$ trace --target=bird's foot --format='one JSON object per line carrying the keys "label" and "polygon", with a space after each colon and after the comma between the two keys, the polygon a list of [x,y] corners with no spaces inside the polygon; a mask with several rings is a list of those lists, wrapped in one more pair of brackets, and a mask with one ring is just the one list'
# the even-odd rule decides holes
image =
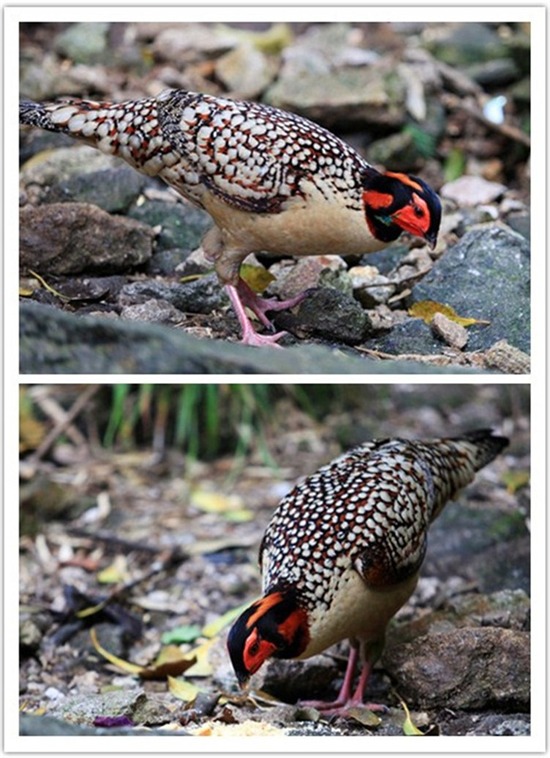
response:
{"label": "bird's foot", "polygon": [[[227,290],[240,324],[242,331],[242,335],[241,344],[257,347],[267,346],[281,348],[282,346],[277,344],[278,340],[284,336],[287,332],[280,332],[268,335],[261,335],[256,332],[245,310],[241,295],[237,287],[230,285],[226,285]],[[265,321],[273,332],[273,327],[268,320],[264,317]]]}
{"label": "bird's foot", "polygon": [[351,709],[369,710],[375,713],[385,713],[389,710],[388,707],[382,704],[370,703],[364,703],[360,700],[352,698],[346,701],[338,699],[331,702],[315,700],[307,701],[300,701],[299,706],[309,708],[314,708],[319,711],[325,716],[349,717]]}
{"label": "bird's foot", "polygon": [[307,291],[301,292],[293,298],[281,301],[274,298],[263,298],[253,291],[243,279],[239,279],[237,286],[237,291],[240,297],[242,304],[251,310],[265,326],[273,330],[273,325],[267,317],[266,313],[272,311],[279,311],[289,309],[301,303],[307,296]]}
{"label": "bird's foot", "polygon": [[278,344],[278,340],[288,333],[283,331],[274,334],[264,335],[259,334],[251,327],[249,330],[243,331],[243,335],[241,340],[241,344],[257,347],[268,346],[282,349],[282,346]]}

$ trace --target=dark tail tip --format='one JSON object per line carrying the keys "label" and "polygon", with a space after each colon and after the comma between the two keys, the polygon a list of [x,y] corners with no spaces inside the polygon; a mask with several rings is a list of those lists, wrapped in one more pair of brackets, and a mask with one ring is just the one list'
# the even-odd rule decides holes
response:
{"label": "dark tail tip", "polygon": [[495,434],[492,429],[478,429],[462,435],[462,439],[470,442],[476,445],[477,449],[477,463],[479,468],[481,468],[497,457],[500,452],[509,445],[509,438]]}
{"label": "dark tail tip", "polygon": [[37,126],[42,128],[46,128],[49,121],[44,106],[40,103],[28,100],[21,100],[19,104],[19,122],[24,125]]}

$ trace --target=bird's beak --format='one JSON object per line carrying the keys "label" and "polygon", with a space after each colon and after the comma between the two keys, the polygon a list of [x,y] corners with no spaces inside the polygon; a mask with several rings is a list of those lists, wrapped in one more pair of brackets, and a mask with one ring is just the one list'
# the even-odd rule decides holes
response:
{"label": "bird's beak", "polygon": [[250,682],[250,677],[246,675],[241,675],[237,674],[237,679],[240,689],[244,690],[248,688],[249,680]]}
{"label": "bird's beak", "polygon": [[435,247],[437,243],[437,237],[438,235],[436,230],[435,232],[431,232],[425,235],[425,240],[427,241],[429,245],[432,251]]}

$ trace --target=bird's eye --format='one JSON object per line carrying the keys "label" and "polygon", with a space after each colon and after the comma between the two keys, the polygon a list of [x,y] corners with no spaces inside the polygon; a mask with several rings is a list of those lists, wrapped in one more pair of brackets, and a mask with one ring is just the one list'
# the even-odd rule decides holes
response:
{"label": "bird's eye", "polygon": [[413,211],[416,217],[421,219],[424,215],[424,210],[420,207],[418,205],[414,205],[413,207]]}
{"label": "bird's eye", "polygon": [[251,656],[255,656],[258,654],[260,647],[259,643],[256,639],[250,646],[249,649],[249,653]]}

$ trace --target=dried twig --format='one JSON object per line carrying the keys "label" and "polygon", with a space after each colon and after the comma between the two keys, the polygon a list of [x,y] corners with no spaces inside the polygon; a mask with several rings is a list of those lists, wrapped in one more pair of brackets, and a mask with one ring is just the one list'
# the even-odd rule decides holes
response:
{"label": "dried twig", "polygon": [[530,137],[517,127],[505,123],[499,124],[492,121],[487,118],[479,107],[460,98],[450,93],[442,94],[443,104],[448,108],[454,110],[461,110],[477,120],[488,128],[501,134],[508,138],[520,143],[527,147],[531,146]]}
{"label": "dried twig", "polygon": [[81,393],[70,408],[46,436],[28,460],[29,464],[34,465],[38,463],[48,451],[54,443],[68,428],[91,399],[100,389],[100,385],[90,385]]}

